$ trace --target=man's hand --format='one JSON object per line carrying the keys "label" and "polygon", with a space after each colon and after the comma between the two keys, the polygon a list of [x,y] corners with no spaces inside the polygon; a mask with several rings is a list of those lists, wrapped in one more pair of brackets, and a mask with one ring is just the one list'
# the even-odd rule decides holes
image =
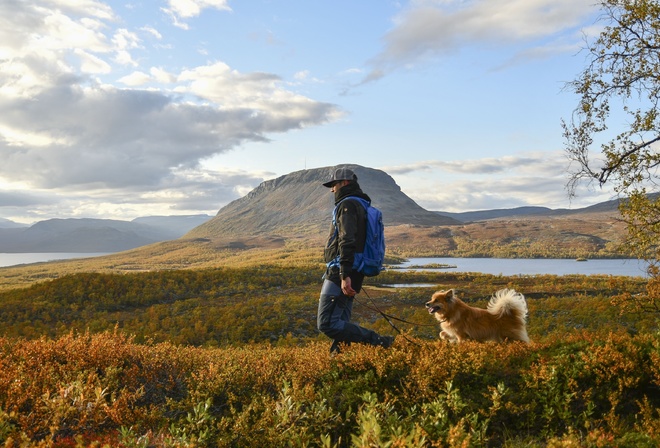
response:
{"label": "man's hand", "polygon": [[341,284],[341,288],[343,293],[347,296],[352,297],[356,295],[356,293],[351,284],[351,277],[347,277],[342,279]]}

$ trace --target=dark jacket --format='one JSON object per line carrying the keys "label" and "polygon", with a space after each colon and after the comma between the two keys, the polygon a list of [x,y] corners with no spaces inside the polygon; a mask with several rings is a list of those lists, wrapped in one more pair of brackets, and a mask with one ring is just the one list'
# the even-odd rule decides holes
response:
{"label": "dark jacket", "polygon": [[[337,223],[338,237],[334,238],[335,227],[331,224],[330,232],[324,253],[325,263],[330,262],[339,254],[340,268],[329,268],[326,273],[326,278],[341,286],[341,276],[350,276],[354,291],[359,292],[364,278],[363,274],[352,270],[354,254],[364,251],[366,232],[366,211],[360,203],[349,199],[343,202],[337,211],[336,221]],[[338,190],[335,194],[335,205],[348,196],[356,196],[371,202],[370,197],[363,192],[357,182],[352,182]]]}

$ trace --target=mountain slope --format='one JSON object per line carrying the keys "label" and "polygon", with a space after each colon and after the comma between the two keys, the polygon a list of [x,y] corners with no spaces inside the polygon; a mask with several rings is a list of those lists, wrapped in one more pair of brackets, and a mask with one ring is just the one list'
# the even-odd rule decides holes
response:
{"label": "mountain slope", "polygon": [[527,216],[531,218],[538,217],[565,216],[604,213],[609,213],[618,215],[619,199],[615,199],[590,206],[576,209],[551,209],[546,207],[530,206],[520,207],[508,209],[498,209],[463,212],[451,212],[437,211],[438,214],[450,217],[462,222],[466,222],[482,221],[503,218],[517,218]]}
{"label": "mountain slope", "polygon": [[28,226],[24,224],[20,224],[4,218],[0,218],[0,229],[8,229],[23,228],[28,227]]}
{"label": "mountain slope", "polygon": [[[221,209],[215,217],[186,234],[185,238],[220,238],[230,236],[261,236],[283,234],[295,235],[318,234],[326,231],[330,223],[330,217],[333,207],[333,194],[321,184],[328,180],[338,166],[299,171],[264,182],[244,197],[234,201]],[[403,193],[392,177],[382,171],[357,165],[340,165],[352,169],[358,177],[358,182],[362,188],[372,199],[372,204],[382,210],[385,226],[406,224],[433,226],[459,224],[456,220],[425,210]]]}
{"label": "mountain slope", "polygon": [[17,228],[0,228],[0,253],[71,252],[87,253],[92,252],[118,252],[150,244],[159,241],[172,240],[178,238],[194,227],[209,219],[208,215],[155,217],[136,218],[133,222],[119,220],[97,219],[51,219],[38,222],[29,227]]}

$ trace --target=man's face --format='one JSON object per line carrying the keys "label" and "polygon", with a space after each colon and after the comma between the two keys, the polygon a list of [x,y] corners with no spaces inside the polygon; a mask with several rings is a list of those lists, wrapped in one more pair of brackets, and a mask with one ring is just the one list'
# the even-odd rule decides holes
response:
{"label": "man's face", "polygon": [[331,192],[333,193],[337,192],[340,188],[348,184],[349,181],[347,180],[342,180],[334,183],[330,189]]}

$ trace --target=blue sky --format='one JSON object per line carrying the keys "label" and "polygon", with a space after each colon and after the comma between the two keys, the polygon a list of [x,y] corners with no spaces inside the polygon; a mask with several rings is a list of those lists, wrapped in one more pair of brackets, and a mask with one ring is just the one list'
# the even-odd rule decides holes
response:
{"label": "blue sky", "polygon": [[586,64],[582,46],[599,32],[598,11],[592,0],[501,0],[329,1],[307,0],[268,1],[196,0],[143,1],[47,0],[4,0],[0,10],[0,218],[26,223],[52,218],[80,217],[126,219],[149,215],[212,214],[267,180],[302,169],[354,163],[387,171],[407,195],[427,209],[455,212],[524,206],[578,208],[613,198],[609,191],[585,188],[570,202],[565,189],[568,165],[564,152],[561,119],[569,119],[578,99],[563,88]]}

